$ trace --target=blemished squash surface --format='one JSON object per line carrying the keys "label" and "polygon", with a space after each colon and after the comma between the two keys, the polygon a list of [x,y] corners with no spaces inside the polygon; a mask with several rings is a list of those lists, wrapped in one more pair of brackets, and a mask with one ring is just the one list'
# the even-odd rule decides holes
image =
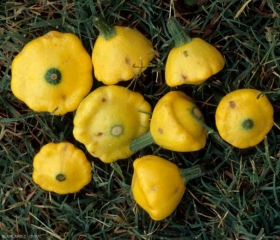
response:
{"label": "blemished squash surface", "polygon": [[254,89],[239,89],[229,93],[222,98],[217,107],[215,116],[217,129],[221,137],[230,144],[238,148],[245,148],[254,146],[261,142],[272,128],[274,123],[274,117],[273,119],[274,110],[269,100],[261,91]]}
{"label": "blemished squash surface", "polygon": [[49,143],[43,146],[40,150],[35,156],[33,161],[33,165],[34,169],[32,177],[35,183],[39,185],[43,190],[48,191],[54,192],[60,194],[65,194],[78,192],[80,190],[91,181],[92,177],[91,168],[91,164],[87,159],[83,151],[75,147],[72,143],[68,142],[61,142],[59,143]]}
{"label": "blemished squash surface", "polygon": [[14,95],[23,102],[31,109],[38,112],[50,112],[56,115],[63,115],[69,112],[76,110],[81,101],[90,91],[93,84],[92,65],[90,56],[84,48],[79,38],[75,35],[71,33],[63,33],[56,31],[51,31],[42,36],[32,40],[24,46],[20,53],[14,59],[11,68],[12,75],[11,80],[11,89]]}

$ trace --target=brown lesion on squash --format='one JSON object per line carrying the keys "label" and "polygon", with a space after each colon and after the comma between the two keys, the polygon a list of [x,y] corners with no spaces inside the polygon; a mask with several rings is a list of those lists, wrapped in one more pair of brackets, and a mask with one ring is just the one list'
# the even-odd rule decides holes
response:
{"label": "brown lesion on squash", "polygon": [[98,132],[96,135],[98,137],[100,137],[104,134],[102,132]]}
{"label": "brown lesion on squash", "polygon": [[65,101],[66,101],[67,97],[65,94],[61,94],[61,98]]}
{"label": "brown lesion on squash", "polygon": [[181,74],[181,76],[184,82],[185,81],[187,80],[187,76],[183,74]]}
{"label": "brown lesion on squash", "polygon": [[182,52],[185,57],[188,57],[188,52],[189,51],[185,50]]}
{"label": "brown lesion on squash", "polygon": [[125,57],[125,63],[128,65],[130,65],[130,59],[127,57]]}
{"label": "brown lesion on squash", "polygon": [[162,128],[158,128],[158,132],[159,134],[163,134],[163,129]]}
{"label": "brown lesion on squash", "polygon": [[106,102],[107,100],[104,96],[101,100],[101,102]]}
{"label": "brown lesion on squash", "polygon": [[232,100],[230,101],[229,102],[230,108],[234,109],[236,107],[236,103]]}

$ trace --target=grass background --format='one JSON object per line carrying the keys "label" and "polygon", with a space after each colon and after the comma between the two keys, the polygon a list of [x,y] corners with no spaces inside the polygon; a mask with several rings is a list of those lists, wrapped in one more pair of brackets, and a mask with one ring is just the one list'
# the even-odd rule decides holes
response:
{"label": "grass background", "polygon": [[[280,165],[280,114],[280,65],[280,4],[275,0],[202,0],[189,7],[185,1],[144,1],[140,0],[124,1],[92,1],[88,0],[74,1],[8,1],[0,3],[0,180],[0,237],[55,239],[280,239],[280,181],[279,177]],[[184,91],[192,97],[205,115],[207,125],[214,130],[208,136],[206,147],[198,152],[184,154],[164,150],[155,145],[146,148],[129,159],[109,164],[105,164],[87,154],[89,160],[93,163],[93,181],[77,194],[59,195],[42,191],[32,180],[32,159],[41,146],[49,142],[70,141],[85,151],[84,147],[73,139],[72,133],[74,112],[61,117],[45,113],[35,113],[14,97],[10,89],[10,67],[13,59],[27,42],[54,29],[64,32],[71,32],[79,36],[90,55],[95,39],[98,34],[92,23],[92,17],[97,14],[102,14],[110,23],[134,27],[150,38],[159,54],[152,62],[152,66],[129,87],[142,93],[153,107],[161,96],[171,90],[164,82],[164,65],[168,52],[172,46],[172,40],[166,29],[166,20],[171,16],[176,16],[191,36],[199,36],[217,47],[226,58],[226,66],[222,71],[200,86],[181,86],[175,89]],[[145,154],[156,154],[169,159],[181,167],[189,167],[198,163],[203,164],[207,170],[205,176],[191,181],[187,184],[187,191],[175,212],[163,221],[153,221],[134,201],[131,195],[130,186],[133,171],[132,164],[134,158]],[[256,88],[266,93],[275,110],[275,125],[264,141],[257,146],[249,149],[241,150],[234,148],[217,138],[214,119],[216,107],[221,97],[233,90],[246,87]],[[93,88],[102,85],[96,81]]]}

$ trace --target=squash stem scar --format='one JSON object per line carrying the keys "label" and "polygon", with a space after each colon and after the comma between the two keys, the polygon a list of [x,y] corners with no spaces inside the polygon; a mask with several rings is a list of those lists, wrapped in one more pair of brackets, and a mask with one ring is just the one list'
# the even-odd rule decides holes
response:
{"label": "squash stem scar", "polygon": [[121,125],[116,125],[112,127],[110,131],[110,134],[115,137],[117,137],[123,134],[124,129],[123,128]]}
{"label": "squash stem scar", "polygon": [[56,180],[60,182],[62,182],[66,180],[66,176],[63,174],[59,174],[56,176]]}
{"label": "squash stem scar", "polygon": [[245,119],[242,123],[242,126],[244,130],[250,130],[254,127],[254,123],[253,120],[248,118],[249,119]]}
{"label": "squash stem scar", "polygon": [[57,69],[55,68],[51,68],[47,70],[44,77],[46,81],[47,82],[51,84],[52,85],[57,85],[61,82],[62,76],[61,72]]}

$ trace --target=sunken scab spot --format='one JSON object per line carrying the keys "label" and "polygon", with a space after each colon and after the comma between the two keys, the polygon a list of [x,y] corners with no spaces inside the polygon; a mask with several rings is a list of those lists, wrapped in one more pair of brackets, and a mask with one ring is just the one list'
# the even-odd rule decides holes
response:
{"label": "sunken scab spot", "polygon": [[158,132],[159,134],[163,134],[163,129],[162,128],[158,128]]}
{"label": "sunken scab spot", "polygon": [[65,94],[61,94],[61,98],[65,101],[67,98]]}
{"label": "sunken scab spot", "polygon": [[184,49],[183,54],[185,57],[188,57],[188,52],[189,51],[185,50]]}
{"label": "sunken scab spot", "polygon": [[98,132],[96,135],[98,137],[100,137],[104,134],[102,132]]}
{"label": "sunken scab spot", "polygon": [[125,63],[128,65],[130,65],[130,59],[127,57],[125,57]]}
{"label": "sunken scab spot", "polygon": [[185,81],[187,80],[187,76],[183,74],[181,74],[181,76],[184,82]]}
{"label": "sunken scab spot", "polygon": [[236,107],[236,103],[232,100],[228,102],[230,103],[229,104],[230,108],[234,109]]}
{"label": "sunken scab spot", "polygon": [[104,97],[102,97],[101,102],[106,102],[108,100]]}

